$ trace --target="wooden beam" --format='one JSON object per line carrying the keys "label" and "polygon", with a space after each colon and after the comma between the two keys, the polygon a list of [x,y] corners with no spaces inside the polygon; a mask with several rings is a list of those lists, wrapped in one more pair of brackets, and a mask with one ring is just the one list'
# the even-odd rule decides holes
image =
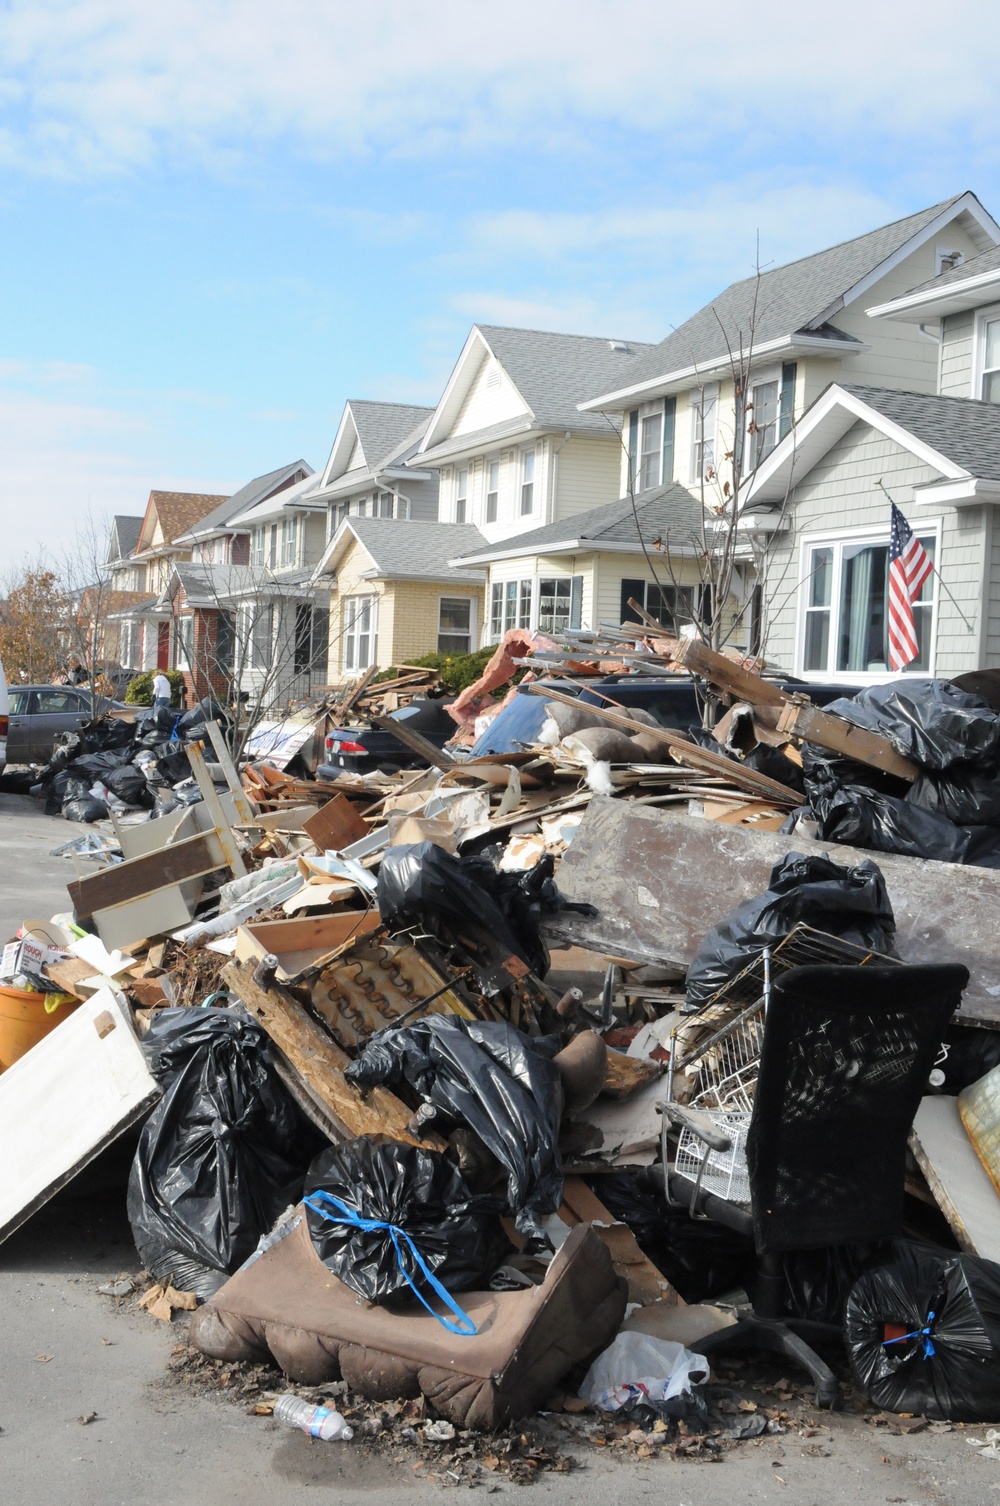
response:
{"label": "wooden beam", "polygon": [[232,963],[223,968],[222,979],[264,1029],[290,1068],[305,1082],[311,1096],[345,1132],[345,1138],[366,1134],[383,1134],[395,1140],[436,1149],[445,1149],[445,1141],[432,1132],[419,1139],[406,1128],[412,1113],[392,1092],[378,1085],[364,1095],[343,1077],[351,1059],[288,991],[274,984],[266,988],[254,981],[255,965]]}
{"label": "wooden beam", "polygon": [[78,919],[87,919],[99,911],[209,873],[225,865],[225,858],[220,850],[216,833],[212,830],[68,883],[67,888]]}
{"label": "wooden beam", "polygon": [[395,718],[376,716],[371,718],[375,725],[391,733],[414,753],[423,758],[431,765],[444,770],[455,766],[457,761],[422,735]]}
{"label": "wooden beam", "polygon": [[777,730],[913,783],[919,773],[917,766],[897,753],[887,739],[812,705],[789,701],[778,718]]}
{"label": "wooden beam", "polygon": [[[716,754],[693,743],[682,735],[660,726],[653,728],[621,714],[587,703],[586,710],[630,734],[655,732],[656,736],[669,746],[677,760],[691,767],[716,774],[731,784],[778,803],[794,807],[802,804],[802,796],[788,787],[721,754]],[[528,692],[575,707],[581,704],[578,697],[571,696],[536,683],[527,687]],[[637,762],[649,763],[648,758],[637,758]]]}
{"label": "wooden beam", "polygon": [[356,704],[379,671],[378,665],[370,665],[349,690],[331,709],[329,714],[334,725],[338,725],[340,719],[344,717]]}
{"label": "wooden beam", "polygon": [[676,655],[676,662],[726,694],[750,704],[779,706],[783,708],[777,723],[777,730],[789,737],[803,740],[912,782],[919,772],[915,765],[898,754],[887,739],[794,697],[723,655],[716,653],[698,640],[682,640]]}

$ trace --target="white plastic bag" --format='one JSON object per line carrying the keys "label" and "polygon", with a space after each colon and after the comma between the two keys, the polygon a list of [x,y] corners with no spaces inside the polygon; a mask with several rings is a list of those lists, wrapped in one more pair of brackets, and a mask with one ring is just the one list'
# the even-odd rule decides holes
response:
{"label": "white plastic bag", "polygon": [[654,1404],[693,1394],[693,1387],[708,1381],[710,1367],[705,1357],[687,1350],[682,1344],[637,1332],[628,1331],[619,1333],[611,1345],[597,1357],[584,1379],[579,1395],[606,1411],[617,1411],[634,1399],[647,1399]]}

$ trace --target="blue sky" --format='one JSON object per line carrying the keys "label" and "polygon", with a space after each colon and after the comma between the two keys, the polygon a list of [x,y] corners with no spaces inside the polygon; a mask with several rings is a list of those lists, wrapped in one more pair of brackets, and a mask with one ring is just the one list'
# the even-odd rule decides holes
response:
{"label": "blue sky", "polygon": [[222,492],[299,455],[320,466],[348,396],[435,402],[473,320],[657,340],[730,281],[752,272],[758,236],[764,265],[789,260],[970,187],[1000,216],[996,97],[1000,27],[996,6],[842,2],[834,9],[765,0],[700,7],[613,0],[508,0],[503,7],[451,0],[282,0],[0,0],[0,445],[7,560],[44,549],[58,556],[84,512],[141,512],[151,486]]}

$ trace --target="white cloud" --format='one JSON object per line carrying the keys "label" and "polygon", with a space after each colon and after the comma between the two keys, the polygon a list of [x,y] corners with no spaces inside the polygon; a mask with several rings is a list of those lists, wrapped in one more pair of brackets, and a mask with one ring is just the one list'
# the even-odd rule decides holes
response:
{"label": "white cloud", "polygon": [[954,12],[930,0],[844,0],[828,15],[794,0],[763,0],[749,13],[743,0],[717,0],[711,9],[627,0],[506,0],[504,7],[469,4],[467,0],[313,0],[129,0],[9,0],[0,15],[0,93],[8,118],[0,143],[0,157],[11,165],[60,172],[108,172],[148,163],[161,151],[219,161],[266,140],[289,139],[319,157],[387,149],[401,154],[467,151],[498,143],[530,149],[547,144],[585,153],[591,132],[615,125],[681,136],[688,150],[722,133],[740,132],[747,153],[766,163],[792,154],[803,134],[819,130],[833,147],[880,132],[899,137],[916,130],[936,136],[963,125],[980,137],[993,112],[1000,18],[988,0],[973,0],[956,26]]}

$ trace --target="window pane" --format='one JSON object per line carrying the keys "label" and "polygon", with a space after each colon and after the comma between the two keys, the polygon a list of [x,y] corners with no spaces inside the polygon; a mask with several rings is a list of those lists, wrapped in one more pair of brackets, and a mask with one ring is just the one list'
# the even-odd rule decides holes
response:
{"label": "window pane", "polygon": [[759,384],[753,389],[753,406],[751,418],[754,429],[751,462],[755,466],[759,464],[773,448],[776,440],[779,384],[775,382]]}
{"label": "window pane", "polygon": [[471,599],[455,598],[442,598],[440,604],[439,631],[443,633],[469,633],[471,621]]}
{"label": "window pane", "polygon": [[570,624],[570,613],[572,594],[572,581],[570,577],[551,579],[542,579],[539,583],[539,600],[538,627],[540,631],[553,631],[567,628]]}
{"label": "window pane", "polygon": [[486,500],[486,522],[493,522],[497,521],[500,465],[498,461],[494,461],[489,464],[488,475],[488,486]]}
{"label": "window pane", "polygon": [[495,581],[491,585],[490,608],[490,637],[495,641],[499,639],[503,631],[503,586]]}
{"label": "window pane", "polygon": [[828,607],[831,602],[833,548],[821,548],[810,551],[811,571],[809,605],[813,607]]}
{"label": "window pane", "polygon": [[984,368],[988,370],[1000,367],[1000,319],[990,321],[986,324],[985,331]]}
{"label": "window pane", "polygon": [[517,627],[525,629],[530,628],[531,620],[531,610],[533,582],[529,579],[520,581],[519,592],[519,603]]}
{"label": "window pane", "polygon": [[639,489],[644,490],[659,485],[662,444],[662,436],[663,414],[653,414],[642,419],[641,434],[641,450],[639,480]]}
{"label": "window pane", "polygon": [[1000,372],[993,372],[985,375],[983,381],[983,399],[988,402],[1000,403]]}
{"label": "window pane", "polygon": [[888,670],[886,632],[886,576],[888,557],[888,545],[844,547],[843,553],[837,669],[859,672],[881,672]]}
{"label": "window pane", "polygon": [[830,624],[830,610],[808,610],[806,620],[803,669],[811,671],[826,671],[828,667]]}

